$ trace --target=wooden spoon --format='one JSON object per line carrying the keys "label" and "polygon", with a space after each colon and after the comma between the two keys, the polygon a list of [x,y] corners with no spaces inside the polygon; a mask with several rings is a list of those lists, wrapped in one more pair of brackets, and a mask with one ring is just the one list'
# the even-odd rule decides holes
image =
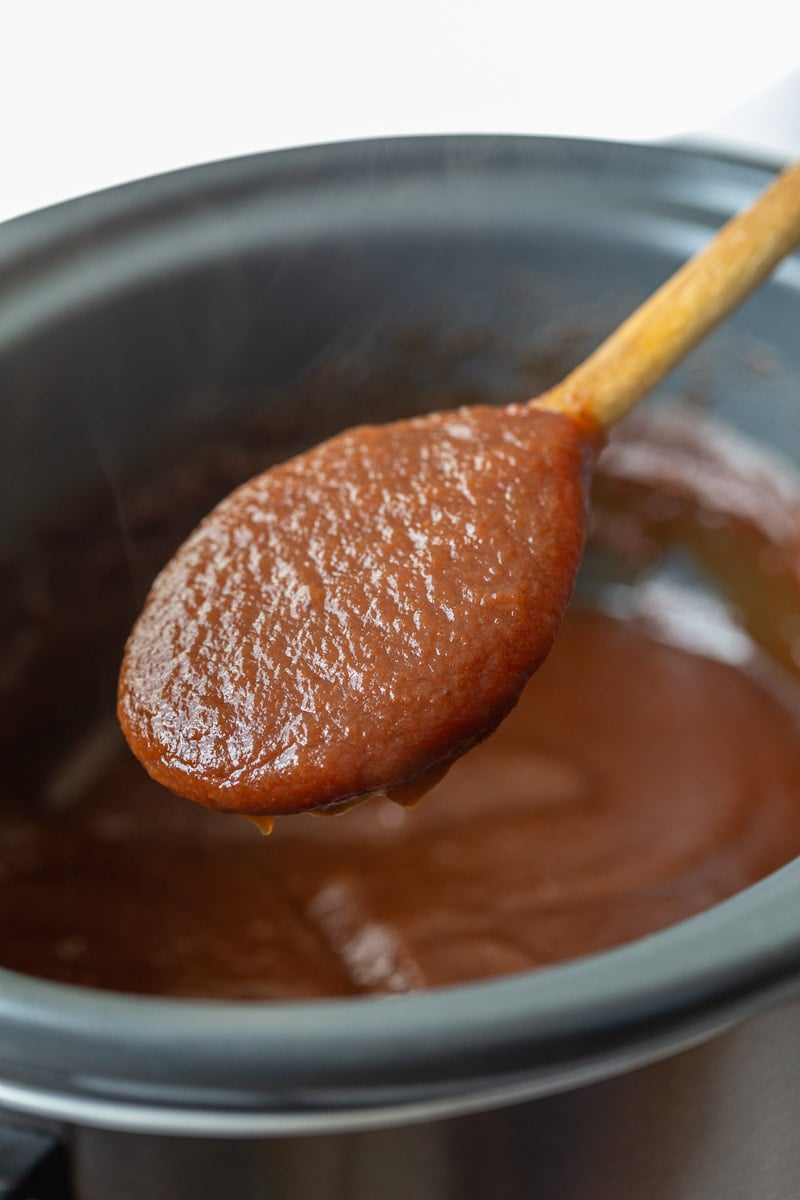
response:
{"label": "wooden spoon", "polygon": [[702,253],[689,262],[558,386],[528,405],[472,407],[382,426],[353,429],[241,486],[204,520],[157,579],[128,641],[120,677],[119,719],[132,749],[155,780],[201,804],[265,818],[308,809],[338,809],[379,790],[407,803],[443,774],[450,762],[497,726],[551,646],[573,587],[584,543],[591,469],[605,432],[759,284],[800,240],[800,168],[798,164],[784,172],[747,212],[731,221]]}

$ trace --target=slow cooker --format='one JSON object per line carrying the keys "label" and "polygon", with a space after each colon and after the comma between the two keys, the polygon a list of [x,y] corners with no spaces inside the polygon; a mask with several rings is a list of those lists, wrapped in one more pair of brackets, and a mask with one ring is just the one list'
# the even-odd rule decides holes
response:
{"label": "slow cooker", "polygon": [[[481,983],[392,998],[266,1004],[153,999],[64,986],[0,970],[0,1190],[5,1196],[91,1200],[179,1197],[466,1200],[471,1197],[603,1200],[625,1196],[783,1200],[800,1189],[800,1083],[800,865],[793,863],[730,900],[654,936],[567,964]],[[684,149],[521,137],[447,136],[326,145],[215,163],[110,190],[11,221],[0,230],[0,363],[3,548],[13,554],[39,517],[78,490],[105,482],[108,505],[114,503],[115,483],[178,439],[210,438],[259,404],[288,444],[306,446],[351,423],[426,409],[444,372],[500,398],[552,380],[547,348],[568,329],[569,354],[581,354],[768,182],[773,165]],[[800,260],[796,255],[663,389],[655,404],[703,379],[708,408],[757,443],[800,461]],[[309,365],[354,356],[380,370],[422,336],[437,370],[407,371],[394,399],[349,403],[346,390],[301,405],[282,400]],[[742,363],[755,350],[772,365],[756,381]]]}

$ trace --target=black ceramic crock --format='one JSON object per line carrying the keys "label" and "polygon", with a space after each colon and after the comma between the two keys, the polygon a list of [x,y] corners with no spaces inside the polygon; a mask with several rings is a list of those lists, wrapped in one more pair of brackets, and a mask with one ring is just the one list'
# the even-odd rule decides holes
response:
{"label": "black ceramic crock", "polygon": [[[576,354],[607,330],[767,182],[770,166],[684,150],[517,137],[464,136],[376,141],[302,149],[213,164],[115,189],[9,222],[0,231],[0,475],[3,548],[14,552],[45,511],[79,488],[105,486],[112,506],[116,482],[180,439],[210,438],[256,404],[273,406],[281,438],[300,446],[363,418],[382,419],[429,405],[445,368],[470,387],[516,397],[527,382],[526,352],[539,359],[564,325],[573,329]],[[697,918],[617,950],[538,972],[401,998],[279,1004],[235,1004],[145,999],[62,986],[0,971],[0,1104],[20,1137],[42,1128],[67,1143],[71,1185],[81,1200],[209,1196],[496,1198],[789,1196],[800,1190],[800,1161],[794,1134],[800,1103],[800,864],[794,864]],[[795,255],[702,351],[714,412],[750,437],[800,462],[800,262]],[[397,360],[409,338],[424,338],[436,368],[405,379],[394,400],[352,410],[339,393],[286,405],[299,378],[324,362]],[[741,357],[748,345],[772,356],[756,392]]]}

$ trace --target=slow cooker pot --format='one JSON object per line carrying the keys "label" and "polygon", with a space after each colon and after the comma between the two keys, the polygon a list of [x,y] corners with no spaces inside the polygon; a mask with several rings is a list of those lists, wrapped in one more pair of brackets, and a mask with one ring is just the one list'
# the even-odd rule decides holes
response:
{"label": "slow cooker pot", "polygon": [[[800,866],[794,863],[729,901],[655,936],[559,967],[399,998],[281,1004],[169,1001],[103,993],[0,972],[0,1102],[8,1120],[0,1143],[7,1195],[31,1195],[37,1169],[42,1190],[87,1200],[193,1196],[345,1198],[593,1197],[788,1197],[800,1187],[796,1126],[800,1113]],[[674,149],[509,137],[433,137],[315,147],[214,164],[108,191],[10,222],[0,232],[0,364],[3,545],[13,553],[42,514],[81,487],[103,487],[114,505],[116,482],[175,442],[212,438],[240,414],[265,405],[286,445],[306,445],[356,420],[382,419],[431,406],[446,375],[500,398],[547,381],[547,348],[569,327],[570,354],[580,354],[765,184],[772,169],[753,162]],[[666,388],[674,393],[703,382],[706,405],[749,437],[800,462],[800,260],[795,256]],[[354,406],[339,391],[300,404],[283,400],[310,365],[356,357],[383,372],[393,359],[404,387]],[[433,348],[425,371],[402,370],[407,346],[421,337]],[[770,363],[754,374],[747,355]]]}

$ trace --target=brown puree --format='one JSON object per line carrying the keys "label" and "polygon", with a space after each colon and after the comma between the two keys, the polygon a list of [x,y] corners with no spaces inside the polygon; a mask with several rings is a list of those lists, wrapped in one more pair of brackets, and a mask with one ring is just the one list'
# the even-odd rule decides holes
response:
{"label": "brown puree", "polygon": [[0,943],[3,965],[52,978],[143,993],[217,997],[281,998],[405,991],[518,971],[612,946],[676,922],[738,891],[800,853],[800,739],[796,715],[738,668],[660,644],[634,623],[573,611],[552,653],[499,730],[459,761],[414,811],[375,799],[337,821],[300,817],[280,823],[268,843],[246,824],[178,802],[149,779],[114,736],[105,764],[71,809],[55,816],[27,813],[0,822],[4,882],[0,894]]}
{"label": "brown puree", "polygon": [[155,781],[208,807],[269,815],[329,807],[358,795],[407,785],[458,756],[497,726],[552,645],[573,587],[585,540],[587,491],[596,442],[570,418],[520,405],[501,407],[476,406],[394,423],[353,429],[241,486],[209,515],[157,579],[127,645],[120,678],[119,718],[129,744]]}
{"label": "brown puree", "polygon": [[[668,641],[671,634],[649,616],[616,617],[573,609],[548,660],[527,686],[519,704],[491,737],[468,753],[413,812],[376,799],[340,819],[281,821],[267,843],[248,825],[180,802],[147,777],[127,751],[109,715],[98,725],[92,715],[33,789],[33,757],[17,780],[6,772],[0,822],[0,964],[44,977],[142,993],[214,997],[291,998],[399,991],[491,976],[560,961],[628,941],[701,911],[763,877],[800,854],[800,699],[796,684],[756,651],[750,659],[742,632],[726,662]],[[749,633],[789,666],[798,655],[800,596],[800,495],[772,464],[751,459],[694,420],[627,423],[598,468],[594,542],[620,562],[617,579],[654,570],[673,545],[705,564],[730,594]],[[55,648],[42,663],[40,683],[53,682],[58,718],[31,710],[13,745],[22,746],[28,726],[50,730],[70,713],[76,668],[53,674]],[[38,599],[44,626],[65,638],[65,616]],[[83,575],[102,555],[83,532]],[[674,598],[661,612],[673,625],[682,605]],[[92,619],[106,620],[105,603]]]}

